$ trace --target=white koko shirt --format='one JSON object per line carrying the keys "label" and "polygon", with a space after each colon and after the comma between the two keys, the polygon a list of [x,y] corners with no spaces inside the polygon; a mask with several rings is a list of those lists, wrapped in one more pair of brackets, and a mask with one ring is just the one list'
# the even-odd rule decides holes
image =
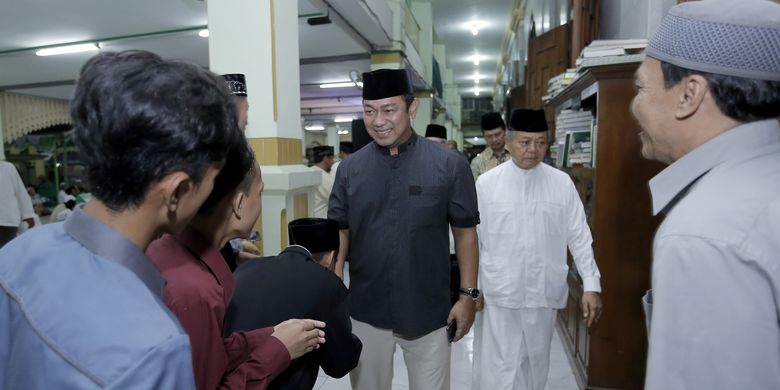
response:
{"label": "white koko shirt", "polygon": [[567,282],[567,245],[572,254],[586,291],[600,292],[600,274],[593,255],[591,233],[586,221],[583,206],[572,181],[566,173],[542,163],[527,171],[520,168],[510,160],[480,176],[476,184],[481,222],[478,227],[480,257],[479,284],[488,303],[509,308],[561,308],[565,306],[568,289]]}

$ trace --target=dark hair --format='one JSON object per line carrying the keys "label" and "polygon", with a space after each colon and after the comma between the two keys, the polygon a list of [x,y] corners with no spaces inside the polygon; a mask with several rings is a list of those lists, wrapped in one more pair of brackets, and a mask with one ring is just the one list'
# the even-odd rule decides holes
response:
{"label": "dark hair", "polygon": [[238,142],[244,142],[242,133],[238,128],[235,104],[222,79],[202,68],[185,62],[164,60],[155,54],[143,51],[103,52],[91,58],[82,68],[70,111],[76,130],[76,139],[93,194],[111,209],[117,211],[141,204],[151,184],[178,169],[185,172],[198,184],[211,164],[223,161],[228,150]]}
{"label": "dark hair", "polygon": [[354,146],[353,142],[347,141],[342,141],[344,142],[340,142],[339,146],[340,152],[350,154],[354,153]]}
{"label": "dark hair", "polygon": [[77,186],[73,185],[70,185],[66,187],[64,191],[65,193],[70,195],[74,195],[74,192],[78,189]]}
{"label": "dark hair", "polygon": [[333,152],[327,151],[329,152],[322,152],[314,154],[313,159],[314,164],[316,164],[324,160],[325,157],[330,156],[334,156]]}
{"label": "dark hair", "polygon": [[408,94],[403,95],[403,98],[406,104],[407,112],[409,111],[410,107],[413,102],[415,98],[414,94],[412,93]]}
{"label": "dark hair", "polygon": [[735,120],[743,123],[772,118],[780,116],[780,82],[745,78],[732,76],[708,73],[689,69],[661,61],[661,67],[663,75],[665,88],[669,89],[677,84],[685,77],[691,75],[700,75],[707,80],[709,90],[721,112],[725,115]]}
{"label": "dark hair", "polygon": [[226,157],[224,166],[220,172],[215,178],[212,191],[199,209],[198,214],[204,214],[209,213],[222,199],[236,189],[241,189],[244,193],[248,192],[253,179],[257,173],[255,160],[255,156],[248,144],[244,141],[230,149]]}

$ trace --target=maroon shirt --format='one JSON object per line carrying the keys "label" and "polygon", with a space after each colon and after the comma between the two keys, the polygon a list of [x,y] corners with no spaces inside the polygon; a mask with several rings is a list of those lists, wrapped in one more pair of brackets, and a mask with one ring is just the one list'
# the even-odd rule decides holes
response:
{"label": "maroon shirt", "polygon": [[188,228],[177,236],[166,235],[150,244],[146,253],[167,281],[164,293],[164,302],[177,317],[190,338],[196,386],[198,390],[208,390],[220,388],[239,389],[247,388],[265,389],[270,382],[290,365],[290,355],[283,343],[271,335],[273,328],[269,327],[246,332],[235,332],[223,338],[224,321],[226,310],[235,289],[235,280],[219,251],[208,244],[208,240],[192,229]]}

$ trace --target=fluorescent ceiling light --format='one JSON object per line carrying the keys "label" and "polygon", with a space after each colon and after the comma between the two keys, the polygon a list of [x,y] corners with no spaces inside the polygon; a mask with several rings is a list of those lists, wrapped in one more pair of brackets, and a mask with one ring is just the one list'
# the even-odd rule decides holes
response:
{"label": "fluorescent ceiling light", "polygon": [[334,122],[338,123],[342,123],[351,122],[355,118],[349,117],[336,117],[334,120]]}
{"label": "fluorescent ceiling light", "polygon": [[360,82],[355,83],[350,81],[351,82],[342,82],[328,83],[324,83],[319,85],[320,88],[337,88],[354,87],[357,85],[358,87],[362,87],[364,83]]}
{"label": "fluorescent ceiling light", "polygon": [[36,56],[45,56],[74,53],[98,50],[99,46],[95,43],[89,43],[85,44],[68,45],[48,48],[37,50],[36,52]]}
{"label": "fluorescent ceiling light", "polygon": [[305,129],[311,131],[320,131],[325,130],[325,127],[322,125],[309,125],[305,126]]}
{"label": "fluorescent ceiling light", "polygon": [[340,135],[344,135],[349,134],[349,130],[339,130],[337,133]]}
{"label": "fluorescent ceiling light", "polygon": [[209,37],[210,34],[208,29],[203,29],[198,32],[198,35],[203,38],[205,38]]}

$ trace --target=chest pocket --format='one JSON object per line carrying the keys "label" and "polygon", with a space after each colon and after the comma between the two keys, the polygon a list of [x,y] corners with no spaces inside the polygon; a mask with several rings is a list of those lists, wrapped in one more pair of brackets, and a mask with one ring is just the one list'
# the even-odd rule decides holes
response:
{"label": "chest pocket", "polygon": [[424,225],[435,224],[446,220],[447,195],[445,186],[410,185],[408,189],[408,194],[410,217],[412,223],[418,225]]}

